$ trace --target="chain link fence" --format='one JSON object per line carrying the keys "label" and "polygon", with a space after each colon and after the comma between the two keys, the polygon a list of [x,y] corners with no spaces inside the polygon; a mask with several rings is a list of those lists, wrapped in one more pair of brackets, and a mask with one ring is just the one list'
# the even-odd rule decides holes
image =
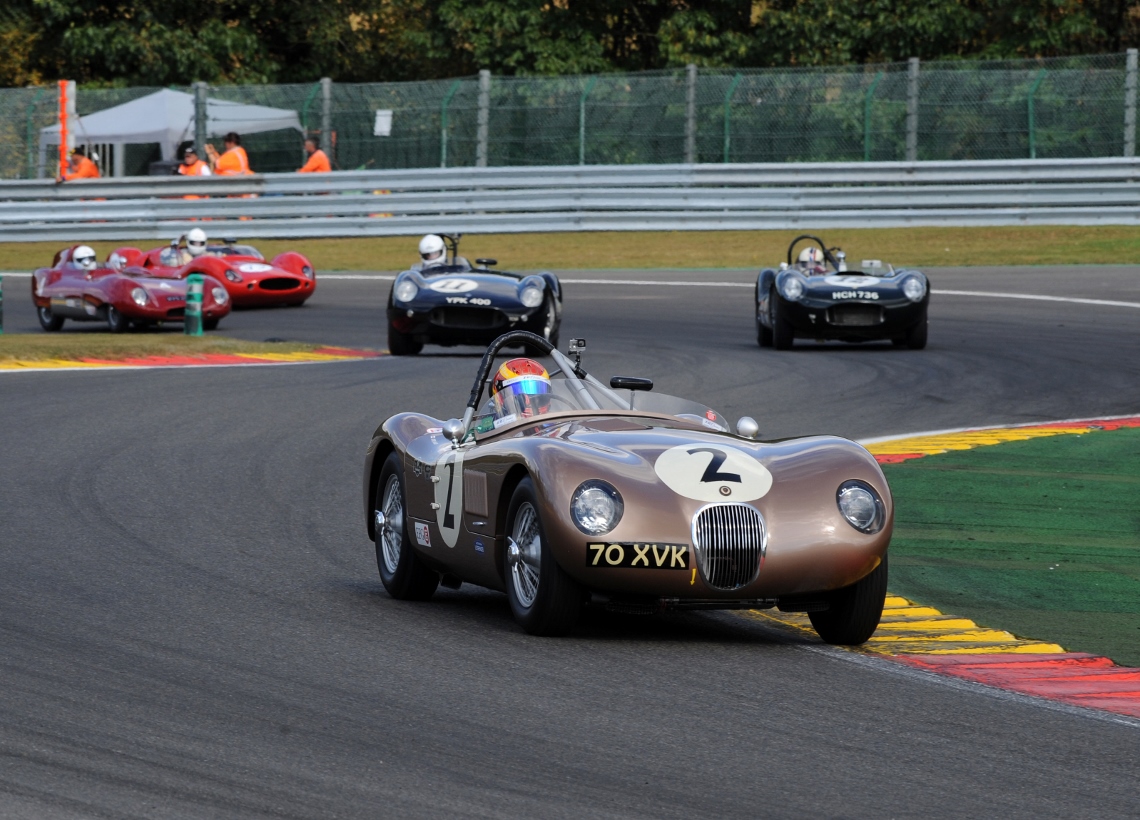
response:
{"label": "chain link fence", "polygon": [[[338,169],[703,162],[712,163],[1069,158],[1133,155],[1135,148],[1136,56],[1125,54],[1015,61],[938,61],[820,68],[696,69],[565,77],[473,77],[405,83],[211,86],[208,97],[296,111],[304,133],[318,137]],[[0,177],[11,179],[53,174],[52,156],[41,159],[40,130],[57,122],[56,88],[0,89]],[[305,160],[299,135],[294,129],[244,136],[253,169],[266,172],[295,170]],[[100,111],[158,90],[153,88],[80,89],[76,97],[79,116]],[[104,174],[142,175],[160,154],[155,145],[127,145],[115,163],[103,156]],[[186,140],[194,139],[194,124],[186,123]]]}

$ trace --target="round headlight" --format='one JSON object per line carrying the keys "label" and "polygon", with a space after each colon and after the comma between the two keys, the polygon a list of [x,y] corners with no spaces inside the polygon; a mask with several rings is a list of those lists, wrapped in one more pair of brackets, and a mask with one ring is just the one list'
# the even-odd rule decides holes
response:
{"label": "round headlight", "polygon": [[840,485],[837,494],[837,503],[841,513],[851,526],[864,533],[873,534],[879,532],[885,524],[885,512],[883,503],[877,492],[867,483],[856,480],[849,480]]}
{"label": "round headlight", "polygon": [[903,293],[907,298],[913,302],[918,302],[922,300],[926,293],[926,285],[923,280],[916,276],[912,276],[905,279],[902,286]]}
{"label": "round headlight", "polygon": [[790,301],[797,301],[803,296],[804,290],[804,283],[798,276],[792,275],[786,275],[778,283],[778,289],[783,297]]}
{"label": "round headlight", "polygon": [[620,521],[624,510],[624,504],[621,496],[615,488],[607,482],[600,480],[588,480],[580,485],[573,494],[570,506],[571,517],[578,529],[589,535],[601,535],[614,529]]}
{"label": "round headlight", "polygon": [[223,287],[215,286],[211,291],[212,297],[217,304],[225,304],[228,299],[228,293]]}
{"label": "round headlight", "polygon": [[543,293],[542,289],[535,287],[528,287],[523,289],[520,295],[520,300],[525,307],[532,308],[537,307],[543,302]]}
{"label": "round headlight", "polygon": [[131,296],[134,302],[140,307],[145,306],[148,302],[148,296],[146,291],[140,287],[134,287],[131,292]]}
{"label": "round headlight", "polygon": [[313,278],[314,271],[312,267],[308,265],[304,265],[302,268],[302,274],[307,278]]}
{"label": "round headlight", "polygon": [[242,282],[242,277],[237,272],[231,269],[226,269],[224,272],[225,277],[230,281],[235,282]]}
{"label": "round headlight", "polygon": [[408,279],[404,279],[396,284],[394,294],[396,301],[403,302],[409,302],[414,299],[418,292],[418,288],[414,281]]}

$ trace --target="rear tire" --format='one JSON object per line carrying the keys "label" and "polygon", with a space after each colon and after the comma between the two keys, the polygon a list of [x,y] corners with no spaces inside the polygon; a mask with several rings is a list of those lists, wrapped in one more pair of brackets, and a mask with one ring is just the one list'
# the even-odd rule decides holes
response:
{"label": "rear tire", "polygon": [[529,634],[540,636],[560,636],[569,633],[576,623],[582,604],[582,590],[558,565],[545,539],[538,502],[531,479],[527,477],[518,484],[512,496],[507,516],[508,547],[504,554],[504,575],[509,603],[514,619]]}
{"label": "rear tire", "polygon": [[777,294],[774,289],[770,292],[769,301],[770,318],[772,341],[773,347],[777,350],[789,350],[793,347],[794,337],[794,331],[790,320],[786,315]]}
{"label": "rear tire", "polygon": [[423,344],[415,340],[411,335],[398,332],[390,323],[388,329],[388,344],[390,354],[396,356],[415,355],[421,352]]}
{"label": "rear tire", "polygon": [[116,334],[125,332],[130,327],[130,320],[112,305],[107,305],[106,312],[106,318],[109,331]]}
{"label": "rear tire", "polygon": [[887,556],[883,555],[881,563],[868,575],[853,585],[828,593],[830,607],[825,611],[808,613],[811,623],[822,640],[830,644],[847,645],[859,645],[867,641],[875,631],[881,618],[887,588],[888,570]]}
{"label": "rear tire", "polygon": [[60,330],[64,323],[64,318],[53,314],[50,307],[37,307],[37,317],[43,330],[50,332],[56,332]]}
{"label": "rear tire", "polygon": [[912,350],[920,350],[925,348],[927,344],[928,330],[928,321],[925,313],[921,320],[910,328],[906,336],[905,341],[906,347]]}
{"label": "rear tire", "polygon": [[388,456],[383,465],[373,506],[374,518],[378,512],[383,513],[383,520],[375,519],[375,542],[377,566],[384,587],[392,597],[398,600],[429,600],[439,585],[440,575],[424,566],[416,554],[409,540],[402,464],[399,455],[394,452]]}

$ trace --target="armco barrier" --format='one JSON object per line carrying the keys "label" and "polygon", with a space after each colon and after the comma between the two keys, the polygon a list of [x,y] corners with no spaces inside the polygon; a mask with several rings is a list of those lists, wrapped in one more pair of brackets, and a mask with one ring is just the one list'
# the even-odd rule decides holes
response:
{"label": "armco barrier", "polygon": [[605,230],[735,230],[849,227],[1140,224],[1140,161],[1132,157],[1090,160],[736,165],[561,166],[533,168],[480,168],[258,175],[235,178],[127,178],[56,183],[48,181],[0,182],[0,241],[168,238],[206,221],[211,234],[240,237],[320,237],[406,235],[438,230],[470,233]]}

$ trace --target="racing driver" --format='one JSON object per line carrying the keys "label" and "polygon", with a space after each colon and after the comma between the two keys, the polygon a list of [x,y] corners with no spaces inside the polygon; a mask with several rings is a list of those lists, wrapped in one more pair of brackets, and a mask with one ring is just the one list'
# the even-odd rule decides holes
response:
{"label": "racing driver", "polygon": [[551,380],[544,366],[531,358],[519,357],[506,362],[500,367],[491,384],[491,395],[476,426],[476,432],[483,433],[522,418],[531,418],[549,412],[551,404]]}

